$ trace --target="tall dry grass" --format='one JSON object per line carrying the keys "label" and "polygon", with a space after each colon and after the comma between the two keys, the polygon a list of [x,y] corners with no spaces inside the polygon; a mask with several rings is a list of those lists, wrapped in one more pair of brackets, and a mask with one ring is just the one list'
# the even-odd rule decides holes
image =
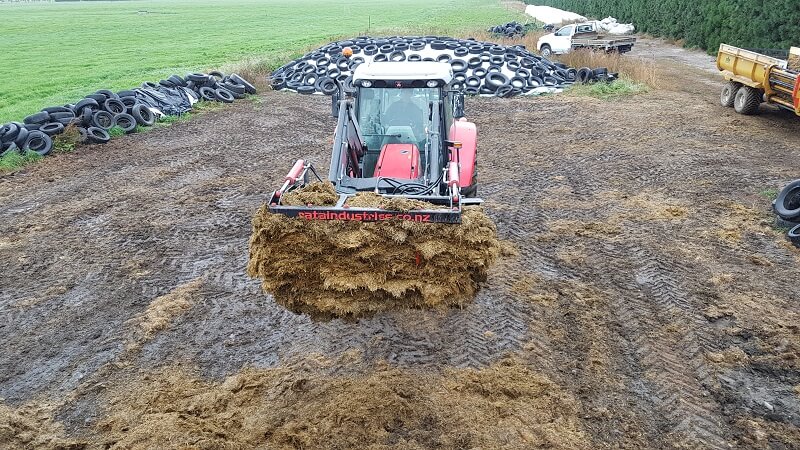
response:
{"label": "tall dry grass", "polygon": [[485,31],[470,34],[469,36],[454,36],[459,38],[472,37],[479,40],[497,43],[504,46],[523,45],[531,52],[537,52],[537,42],[540,37],[549,33],[540,28],[539,26],[528,31],[526,36],[510,38],[496,35],[492,33]]}
{"label": "tall dry grass", "polygon": [[621,78],[623,78],[642,83],[652,88],[657,88],[661,85],[658,68],[653,63],[634,56],[628,56],[617,53],[609,53],[584,49],[579,49],[563,55],[555,56],[555,59],[571,67],[579,68],[586,67],[592,68],[607,67],[609,72],[618,72]]}

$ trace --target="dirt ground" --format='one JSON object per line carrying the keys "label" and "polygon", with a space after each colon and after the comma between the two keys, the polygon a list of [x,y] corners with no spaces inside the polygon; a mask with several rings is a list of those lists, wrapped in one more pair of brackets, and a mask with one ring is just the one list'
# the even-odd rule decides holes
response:
{"label": "dirt ground", "polygon": [[515,244],[518,255],[499,259],[471,305],[445,311],[396,311],[354,321],[315,321],[277,306],[246,273],[251,217],[298,157],[326,167],[333,124],[327,98],[274,92],[172,126],[59,155],[17,173],[0,177],[0,257],[3,273],[0,283],[0,441],[11,448],[153,448],[191,446],[198,448],[536,448],[800,448],[800,252],[785,241],[770,212],[771,195],[798,174],[800,119],[766,107],[758,117],[743,117],[717,104],[722,83],[701,57],[656,41],[645,41],[640,56],[663,65],[664,87],[646,94],[607,101],[564,95],[531,98],[467,100],[467,114],[479,127],[480,194],[501,238]]}

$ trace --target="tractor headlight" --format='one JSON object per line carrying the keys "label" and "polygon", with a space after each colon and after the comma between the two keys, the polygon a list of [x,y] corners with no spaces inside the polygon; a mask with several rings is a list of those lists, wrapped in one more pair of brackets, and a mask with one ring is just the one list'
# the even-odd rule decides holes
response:
{"label": "tractor headlight", "polygon": [[369,88],[372,86],[372,82],[369,80],[363,80],[361,83],[362,87]]}
{"label": "tractor headlight", "polygon": [[430,80],[427,82],[427,86],[430,88],[434,88],[438,86],[439,84],[440,83],[436,80]]}

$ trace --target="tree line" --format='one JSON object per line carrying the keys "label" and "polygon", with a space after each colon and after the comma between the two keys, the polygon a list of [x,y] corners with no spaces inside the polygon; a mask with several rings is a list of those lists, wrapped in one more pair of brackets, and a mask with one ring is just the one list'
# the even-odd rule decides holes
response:
{"label": "tree line", "polygon": [[632,22],[638,31],[674,39],[682,39],[687,46],[699,47],[715,54],[720,42],[744,48],[771,49],[787,49],[791,46],[800,46],[800,1],[796,0],[583,0],[526,0],[526,3],[550,6],[597,18],[612,16],[623,22]]}

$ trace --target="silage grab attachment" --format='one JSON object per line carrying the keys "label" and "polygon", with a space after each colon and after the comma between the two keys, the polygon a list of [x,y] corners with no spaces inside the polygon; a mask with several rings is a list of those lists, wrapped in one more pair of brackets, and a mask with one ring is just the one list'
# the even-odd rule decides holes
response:
{"label": "silage grab attachment", "polygon": [[[304,185],[309,171],[321,180],[312,165],[301,159],[296,162],[286,176],[283,185],[278,190],[274,191],[268,203],[268,208],[271,213],[310,220],[334,220],[364,222],[377,222],[399,220],[427,223],[440,223],[457,224],[461,223],[461,199],[458,195],[452,196],[408,195],[393,195],[383,194],[382,197],[419,200],[431,203],[431,209],[405,211],[376,208],[352,207],[348,205],[348,201],[354,194],[340,194],[337,203],[333,206],[308,205],[304,206],[290,206],[282,204],[282,198],[285,193]],[[457,181],[451,185],[458,189]]]}

